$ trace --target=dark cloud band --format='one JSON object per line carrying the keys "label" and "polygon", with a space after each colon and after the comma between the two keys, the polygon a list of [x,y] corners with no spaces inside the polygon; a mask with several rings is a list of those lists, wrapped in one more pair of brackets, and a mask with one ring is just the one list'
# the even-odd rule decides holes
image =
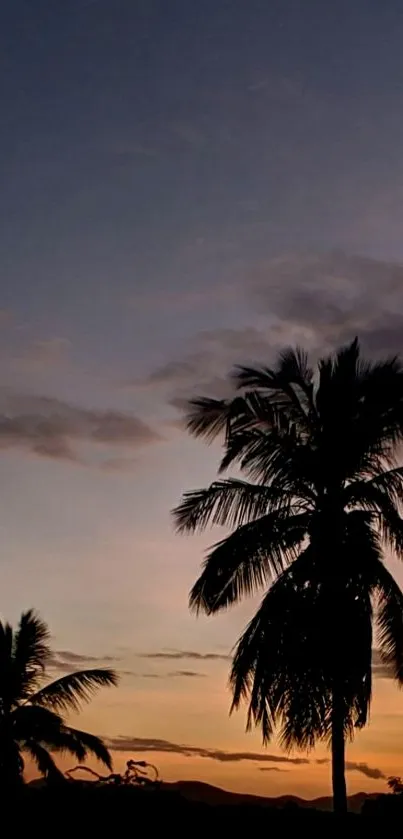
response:
{"label": "dark cloud band", "polygon": [[160,660],[175,660],[190,659],[204,661],[228,661],[232,658],[228,655],[209,652],[203,653],[195,651],[179,650],[173,650],[169,651],[160,651],[140,654],[140,657],[149,659]]}
{"label": "dark cloud band", "polygon": [[11,393],[7,390],[0,391],[0,448],[18,448],[28,450],[38,455],[56,459],[76,461],[80,459],[74,446],[81,443],[90,443],[105,446],[125,446],[131,449],[154,443],[162,438],[148,425],[136,416],[111,410],[100,411],[81,407],[53,398]]}
{"label": "dark cloud band", "polygon": [[120,736],[113,738],[106,738],[109,748],[114,751],[133,752],[154,752],[180,754],[186,757],[203,757],[223,763],[247,761],[254,762],[264,762],[280,764],[292,764],[296,765],[309,764],[309,760],[305,758],[294,758],[266,753],[242,752],[230,752],[217,749],[212,749],[173,743],[169,741],[152,738],[141,738]]}

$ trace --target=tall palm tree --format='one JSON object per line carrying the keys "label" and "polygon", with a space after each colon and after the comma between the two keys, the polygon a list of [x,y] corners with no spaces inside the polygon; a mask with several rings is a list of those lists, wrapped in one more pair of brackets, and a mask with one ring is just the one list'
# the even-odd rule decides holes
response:
{"label": "tall palm tree", "polygon": [[52,658],[49,642],[50,637],[48,627],[32,609],[22,614],[16,631],[8,624],[0,623],[0,789],[13,788],[22,784],[24,765],[23,753],[27,753],[35,763],[40,772],[52,781],[63,777],[56,765],[51,753],[69,752],[81,761],[90,753],[111,769],[111,757],[102,740],[95,736],[66,725],[61,715],[65,712],[79,710],[81,703],[89,700],[98,688],[117,685],[117,677],[113,670],[105,669],[90,669],[65,675],[50,683],[46,682],[46,669]]}
{"label": "tall palm tree", "polygon": [[233,377],[239,392],[231,400],[197,399],[190,403],[187,426],[192,434],[210,441],[223,434],[224,448],[220,473],[235,465],[244,477],[217,480],[207,488],[186,493],[173,515],[179,532],[203,530],[210,524],[225,526],[233,531],[209,551],[201,574],[189,595],[192,610],[213,614],[265,588],[264,600],[236,646],[230,678],[234,709],[246,700],[248,707],[247,726],[259,725],[266,743],[278,726],[284,747],[310,748],[320,739],[331,743],[334,810],[343,813],[347,807],[345,775],[345,740],[367,722],[371,693],[371,658],[373,625],[376,621],[380,654],[399,683],[403,684],[403,595],[383,562],[385,545],[403,558],[403,528],[399,507],[403,492],[403,469],[396,461],[403,438],[403,367],[397,357],[373,364],[362,360],[357,340],[319,362],[314,374],[303,351],[285,350],[274,368],[237,368]]}

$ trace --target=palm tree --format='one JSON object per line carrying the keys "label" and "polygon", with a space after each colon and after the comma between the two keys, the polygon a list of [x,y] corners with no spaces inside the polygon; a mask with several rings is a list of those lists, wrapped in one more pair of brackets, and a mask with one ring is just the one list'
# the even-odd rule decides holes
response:
{"label": "palm tree", "polygon": [[274,368],[237,367],[233,377],[239,392],[231,400],[197,399],[190,403],[187,426],[192,434],[210,441],[223,434],[225,446],[219,473],[235,465],[243,477],[217,480],[207,488],[186,493],[173,515],[179,532],[201,531],[209,524],[225,526],[233,532],[212,547],[189,597],[192,610],[213,614],[265,588],[263,602],[236,646],[230,678],[234,709],[246,700],[248,707],[247,726],[259,725],[266,743],[278,726],[284,747],[312,748],[319,739],[331,743],[334,809],[342,814],[347,808],[345,773],[345,740],[367,722],[371,696],[371,660],[373,625],[377,624],[379,653],[399,683],[403,684],[403,595],[383,562],[385,545],[403,558],[403,528],[398,507],[403,493],[403,469],[396,460],[403,437],[403,367],[397,357],[373,364],[362,360],[357,340],[319,362],[315,375],[303,350],[285,350]]}
{"label": "palm tree", "polygon": [[78,711],[82,702],[89,700],[98,688],[117,685],[117,677],[113,670],[105,669],[90,669],[65,675],[50,683],[45,682],[46,670],[52,659],[49,643],[50,637],[48,627],[32,609],[22,614],[16,631],[8,624],[0,623],[0,788],[14,788],[23,782],[24,761],[22,753],[27,753],[35,763],[41,774],[52,780],[62,779],[63,775],[58,769],[51,752],[69,752],[81,761],[91,753],[111,770],[111,758],[108,750],[100,738],[74,728],[65,723],[61,714],[68,711]]}

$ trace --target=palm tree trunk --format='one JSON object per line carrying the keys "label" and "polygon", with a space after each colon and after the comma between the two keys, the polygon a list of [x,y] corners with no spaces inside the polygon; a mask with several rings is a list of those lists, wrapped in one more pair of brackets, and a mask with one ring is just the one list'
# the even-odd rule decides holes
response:
{"label": "palm tree trunk", "polygon": [[337,702],[334,698],[333,702],[332,725],[331,739],[332,759],[332,775],[333,797],[333,804],[334,812],[340,815],[347,814],[347,795],[345,775],[345,746],[344,725],[343,716],[337,706]]}

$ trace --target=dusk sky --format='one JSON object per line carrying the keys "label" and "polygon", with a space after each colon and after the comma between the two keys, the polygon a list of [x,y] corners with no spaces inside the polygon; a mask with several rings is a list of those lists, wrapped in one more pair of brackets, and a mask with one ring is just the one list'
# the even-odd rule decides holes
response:
{"label": "dusk sky", "polygon": [[[23,609],[35,606],[51,626],[60,671],[76,664],[110,663],[123,673],[119,689],[104,691],[80,718],[80,725],[111,739],[118,768],[133,753],[157,763],[165,780],[195,778],[236,790],[272,795],[292,792],[309,797],[330,792],[325,750],[286,757],[275,742],[264,751],[258,733],[244,734],[244,713],[228,718],[228,654],[256,604],[249,602],[220,617],[195,619],[187,610],[188,592],[197,575],[205,548],[218,538],[218,531],[188,538],[176,536],[169,513],[184,490],[203,486],[214,479],[219,450],[194,441],[180,428],[181,404],[189,395],[223,393],[223,377],[235,362],[269,361],[283,345],[301,343],[316,355],[358,335],[367,353],[381,355],[403,350],[403,115],[403,5],[396,0],[337,0],[57,0],[4,0],[0,3],[1,167],[0,456],[1,616],[15,622]],[[378,677],[370,726],[347,751],[349,791],[385,789],[385,776],[403,771],[403,698],[390,679]]]}

